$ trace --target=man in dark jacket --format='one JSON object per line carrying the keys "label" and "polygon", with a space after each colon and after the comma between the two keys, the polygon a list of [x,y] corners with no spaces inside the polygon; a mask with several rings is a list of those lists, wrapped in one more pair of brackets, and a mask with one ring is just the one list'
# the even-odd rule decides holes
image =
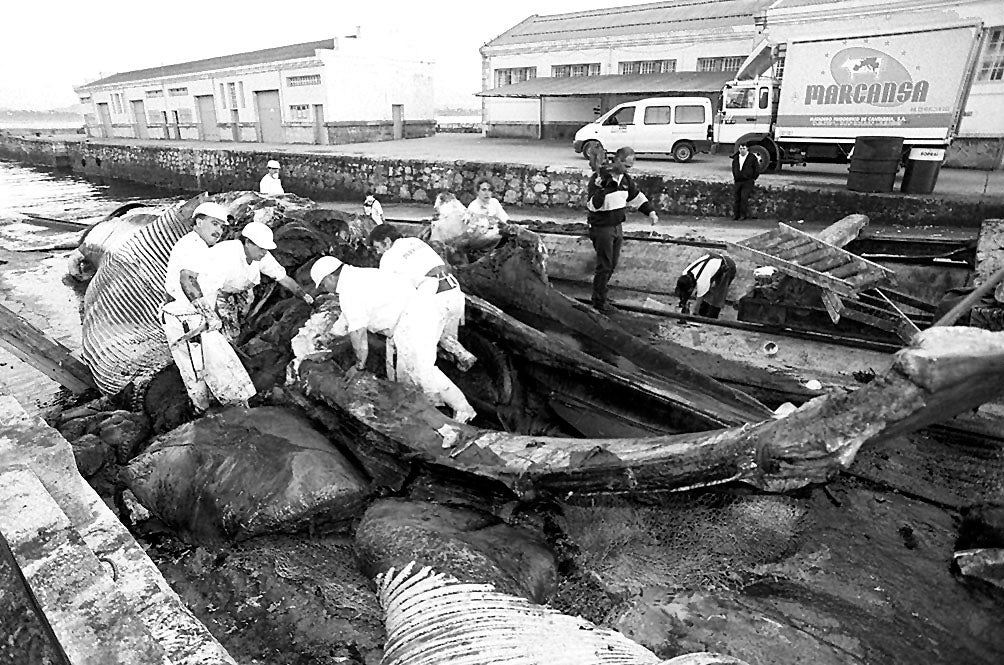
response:
{"label": "man in dark jacket", "polygon": [[734,179],[733,202],[733,219],[737,220],[750,218],[748,207],[749,198],[753,190],[754,183],[758,175],[758,163],[756,157],[750,154],[746,143],[739,144],[738,151],[732,158],[732,171]]}
{"label": "man in dark jacket", "polygon": [[626,208],[630,206],[649,216],[653,225],[658,222],[658,217],[652,205],[627,173],[634,163],[635,155],[632,148],[622,147],[616,153],[609,167],[598,167],[589,180],[587,192],[588,198],[587,202],[589,233],[596,255],[596,261],[591,302],[594,308],[607,314],[609,306],[607,301],[608,283],[617,265],[623,237],[622,224],[626,217]]}

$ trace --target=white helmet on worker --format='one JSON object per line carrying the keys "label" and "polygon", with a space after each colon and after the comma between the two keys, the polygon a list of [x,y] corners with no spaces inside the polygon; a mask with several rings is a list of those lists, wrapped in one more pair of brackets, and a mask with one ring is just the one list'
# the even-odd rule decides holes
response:
{"label": "white helmet on worker", "polygon": [[278,161],[276,160],[269,160],[267,163],[267,168],[272,169],[279,169],[280,165]]}
{"label": "white helmet on worker", "polygon": [[272,231],[268,226],[261,222],[256,221],[252,221],[243,228],[241,235],[250,240],[261,249],[266,250],[271,250],[276,248]]}
{"label": "white helmet on worker", "polygon": [[312,266],[310,272],[310,276],[316,287],[319,287],[324,278],[336,271],[343,265],[342,261],[334,257],[328,256],[322,256]]}
{"label": "white helmet on worker", "polygon": [[193,214],[193,219],[200,215],[204,215],[221,221],[228,224],[229,213],[225,207],[215,202],[203,202],[196,207]]}

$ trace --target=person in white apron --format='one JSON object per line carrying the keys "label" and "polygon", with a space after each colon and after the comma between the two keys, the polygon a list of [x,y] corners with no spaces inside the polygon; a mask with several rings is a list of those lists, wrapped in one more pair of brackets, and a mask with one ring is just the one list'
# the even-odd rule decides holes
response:
{"label": "person in white apron", "polygon": [[166,301],[161,310],[161,320],[171,353],[196,412],[201,413],[210,408],[212,396],[222,405],[245,403],[255,392],[254,386],[232,348],[220,332],[221,322],[215,308],[215,302],[206,296],[198,278],[210,271],[212,259],[208,251],[222,236],[228,217],[227,209],[217,203],[208,202],[198,205],[193,214],[193,231],[180,238],[170,252],[165,279]]}
{"label": "person in white apron", "polygon": [[233,343],[239,336],[241,325],[250,306],[254,287],[261,283],[262,275],[266,275],[299,298],[310,304],[314,301],[295,280],[288,276],[285,270],[269,252],[276,248],[271,229],[262,222],[249,222],[241,232],[241,238],[220,242],[209,249],[210,263],[207,273],[199,276],[203,287],[214,293],[217,313],[221,317],[223,334]]}
{"label": "person in white apron", "polygon": [[455,277],[436,251],[418,237],[403,237],[397,229],[390,225],[381,225],[370,231],[369,241],[374,250],[380,257],[380,269],[403,275],[416,289],[430,296],[440,307],[440,313],[443,318],[443,331],[438,345],[454,357],[458,368],[464,371],[469,369],[477,359],[458,341],[459,327],[464,322],[466,299]]}
{"label": "person in white apron", "polygon": [[311,267],[310,276],[319,291],[338,294],[341,314],[332,328],[332,335],[349,337],[356,357],[355,369],[364,370],[368,356],[368,331],[386,335],[396,348],[397,358],[396,368],[397,380],[418,386],[434,404],[444,403],[452,409],[454,420],[468,423],[476,414],[463,393],[435,364],[437,344],[442,334],[442,317],[436,304],[429,295],[416,291],[405,277],[385,270],[348,266],[335,257],[323,256]]}

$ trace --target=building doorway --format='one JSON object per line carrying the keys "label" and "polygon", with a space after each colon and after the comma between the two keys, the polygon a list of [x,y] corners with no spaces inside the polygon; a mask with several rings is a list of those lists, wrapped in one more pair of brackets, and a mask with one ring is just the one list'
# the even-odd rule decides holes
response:
{"label": "building doorway", "polygon": [[163,137],[166,139],[171,139],[170,130],[168,115],[166,111],[161,111],[160,113],[163,126]]}
{"label": "building doorway", "polygon": [[98,103],[97,106],[98,114],[102,129],[102,136],[106,138],[112,137],[112,124],[110,115],[110,111],[108,103]]}
{"label": "building doorway", "polygon": [[235,142],[240,142],[242,138],[239,115],[238,109],[232,109],[230,114],[231,116],[231,122],[232,140]]}
{"label": "building doorway", "polygon": [[255,91],[256,108],[258,115],[259,141],[266,143],[282,143],[284,139],[283,133],[278,90]]}
{"label": "building doorway", "polygon": [[215,107],[215,101],[213,95],[205,95],[203,96],[195,96],[196,106],[198,114],[200,140],[211,141],[220,141],[220,136]]}
{"label": "building doorway", "polygon": [[149,138],[145,108],[143,100],[132,100],[131,103],[134,121],[135,134],[137,138],[144,139]]}
{"label": "building doorway", "polygon": [[404,138],[404,122],[403,105],[399,104],[393,104],[392,109],[393,135],[393,139],[399,140]]}
{"label": "building doorway", "polygon": [[324,145],[328,143],[326,129],[324,123],[323,104],[315,104],[313,106],[314,116],[314,143],[320,145]]}

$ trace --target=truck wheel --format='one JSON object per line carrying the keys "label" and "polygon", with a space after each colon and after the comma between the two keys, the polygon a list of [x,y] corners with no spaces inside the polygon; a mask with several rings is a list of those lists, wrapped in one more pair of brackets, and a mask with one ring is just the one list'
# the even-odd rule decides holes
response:
{"label": "truck wheel", "polygon": [[673,147],[672,154],[675,161],[682,163],[689,162],[693,157],[695,153],[694,147],[688,143],[679,143]]}
{"label": "truck wheel", "polygon": [[767,171],[771,162],[771,157],[768,150],[764,146],[757,144],[748,146],[749,153],[756,158],[758,165],[757,169],[759,173],[763,173]]}
{"label": "truck wheel", "polygon": [[594,153],[603,153],[603,148],[600,142],[595,140],[590,140],[585,142],[582,148],[582,157],[591,161]]}

